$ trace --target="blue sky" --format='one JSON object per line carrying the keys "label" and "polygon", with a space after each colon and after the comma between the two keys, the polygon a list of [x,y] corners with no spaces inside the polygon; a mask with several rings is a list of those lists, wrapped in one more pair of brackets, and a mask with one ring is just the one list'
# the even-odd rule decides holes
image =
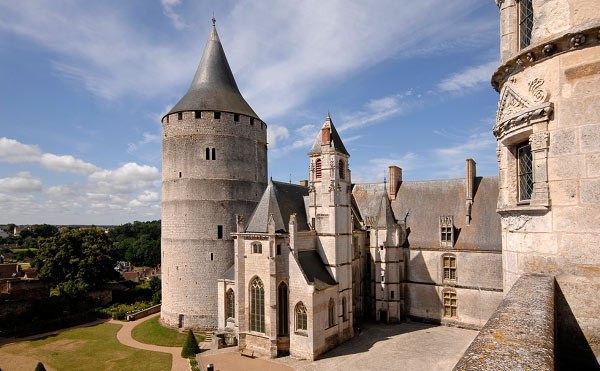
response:
{"label": "blue sky", "polygon": [[189,0],[42,1],[0,1],[0,223],[113,224],[160,218],[161,118],[187,90],[199,62],[215,13],[219,35],[242,94],[268,126],[270,176],[277,180],[296,182],[307,177],[308,163],[306,154],[329,110],[350,155],[353,182],[382,181],[389,164],[403,167],[405,180],[463,177],[466,157],[476,160],[478,175],[496,175],[495,142],[492,131],[498,96],[488,81],[499,64],[498,9],[492,0],[348,1],[207,1]]}

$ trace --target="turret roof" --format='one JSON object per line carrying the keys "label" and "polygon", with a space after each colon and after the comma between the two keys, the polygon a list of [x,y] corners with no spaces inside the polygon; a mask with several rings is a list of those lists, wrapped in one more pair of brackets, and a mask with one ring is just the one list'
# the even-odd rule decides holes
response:
{"label": "turret roof", "polygon": [[213,18],[213,28],[207,42],[198,68],[191,84],[187,92],[171,110],[169,114],[177,112],[201,110],[231,112],[245,115],[256,118],[259,118],[240,93],[219,38]]}
{"label": "turret roof", "polygon": [[[328,114],[326,120],[321,128],[330,128],[330,137],[331,141],[330,143],[330,147],[339,152],[348,156],[350,156],[345,147],[334,125],[329,113]],[[313,145],[311,149],[308,153],[308,155],[317,155],[321,153],[322,139],[322,135],[321,130],[317,136]]]}

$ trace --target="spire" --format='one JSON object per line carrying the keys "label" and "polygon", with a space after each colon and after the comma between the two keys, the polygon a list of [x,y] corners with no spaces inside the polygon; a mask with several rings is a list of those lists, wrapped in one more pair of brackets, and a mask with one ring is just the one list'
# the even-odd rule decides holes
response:
{"label": "spire", "polygon": [[244,99],[239,90],[228,62],[216,29],[216,20],[213,15],[212,21],[213,25],[212,30],[205,47],[201,60],[191,84],[187,92],[173,108],[169,113],[199,110],[231,112],[258,118],[256,114]]}
{"label": "spire", "polygon": [[[343,154],[350,156],[346,149],[334,125],[329,112],[328,113],[327,117],[322,127],[321,131],[318,135],[311,149],[308,153],[309,156],[321,153],[321,147],[324,143],[329,142],[330,147]],[[323,135],[323,132],[326,128],[328,132],[327,135]]]}

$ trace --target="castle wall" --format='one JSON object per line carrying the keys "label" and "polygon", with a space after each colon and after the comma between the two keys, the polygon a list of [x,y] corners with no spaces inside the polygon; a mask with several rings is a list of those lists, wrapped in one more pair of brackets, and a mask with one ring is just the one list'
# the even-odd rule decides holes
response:
{"label": "castle wall", "polygon": [[162,204],[162,292],[163,296],[161,320],[170,326],[213,329],[217,327],[217,292],[216,281],[233,263],[233,241],[230,234],[236,230],[235,214],[249,217],[266,186],[267,164],[266,125],[258,120],[241,115],[236,123],[233,113],[221,112],[221,119],[215,119],[212,111],[203,111],[199,119],[193,111],[182,113],[180,121],[177,112],[163,117]]}
{"label": "castle wall", "polygon": [[[516,40],[517,32],[516,3],[511,0],[501,4],[501,36],[502,64],[491,81],[500,93],[500,104],[494,131],[498,139],[498,156],[500,183],[498,208],[502,218],[504,289],[506,293],[522,274],[537,272],[557,275],[558,291],[563,299],[557,301],[557,331],[559,344],[589,350],[600,358],[600,298],[591,294],[600,288],[600,165],[600,4],[596,1],[572,0],[540,0],[532,2],[534,17],[531,44],[520,51]],[[518,183],[516,145],[529,142],[533,156],[533,194],[530,202],[518,202]]]}

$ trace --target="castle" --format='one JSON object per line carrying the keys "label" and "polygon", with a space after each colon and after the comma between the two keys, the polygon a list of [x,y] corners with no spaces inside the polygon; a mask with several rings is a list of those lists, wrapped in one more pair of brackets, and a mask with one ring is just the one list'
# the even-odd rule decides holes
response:
{"label": "castle", "polygon": [[491,82],[501,94],[494,133],[498,139],[499,177],[477,177],[475,161],[467,158],[465,178],[427,181],[403,181],[401,168],[390,166],[388,182],[353,185],[348,153],[329,113],[306,158],[310,168],[307,180],[298,185],[267,180],[266,126],[239,93],[214,25],[189,91],[163,119],[162,294],[161,322],[174,327],[218,329],[230,343],[272,357],[283,353],[311,360],[353,336],[357,323],[366,318],[392,323],[407,318],[480,329],[504,302],[521,276],[532,273],[551,278],[550,296],[554,297],[555,282],[562,297],[547,310],[557,311],[556,338],[551,341],[575,356],[582,347],[598,356],[600,265],[598,250],[600,122],[597,106],[600,90],[600,10],[597,5],[581,0],[497,0],[501,19],[501,65]]}

